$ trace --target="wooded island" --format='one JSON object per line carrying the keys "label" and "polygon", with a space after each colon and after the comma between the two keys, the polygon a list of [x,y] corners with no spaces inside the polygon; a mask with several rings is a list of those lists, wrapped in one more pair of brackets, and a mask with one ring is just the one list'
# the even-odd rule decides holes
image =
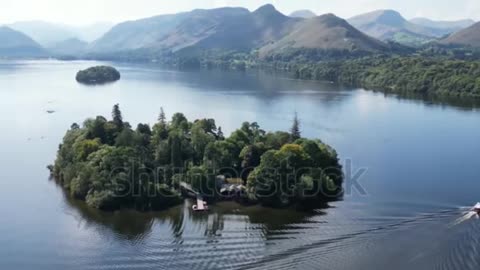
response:
{"label": "wooded island", "polygon": [[49,166],[53,176],[75,198],[86,201],[89,206],[105,210],[113,210],[121,208],[133,208],[143,211],[164,209],[181,202],[180,185],[186,183],[207,199],[214,201],[223,199],[219,179],[236,179],[243,182],[245,190],[235,198],[242,202],[255,203],[275,207],[283,207],[295,204],[314,206],[338,198],[342,192],[343,175],[335,150],[319,140],[306,139],[300,136],[299,122],[296,115],[290,132],[267,132],[261,129],[257,123],[244,123],[228,137],[224,136],[221,127],[217,127],[214,119],[201,119],[191,122],[181,113],[175,113],[168,122],[162,108],[156,123],[151,127],[147,124],[140,124],[134,129],[123,119],[119,106],[114,105],[111,121],[102,116],[86,120],[81,127],[75,122],[67,132],[59,149],[54,165]]}

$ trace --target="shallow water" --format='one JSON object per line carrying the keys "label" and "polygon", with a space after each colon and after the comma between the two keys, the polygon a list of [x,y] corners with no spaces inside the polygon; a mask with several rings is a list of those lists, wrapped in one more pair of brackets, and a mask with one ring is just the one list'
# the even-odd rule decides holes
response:
{"label": "shallow water", "polygon": [[[1,182],[0,227],[0,269],[214,269],[218,268],[331,269],[479,269],[479,220],[471,219],[455,224],[464,213],[465,209],[480,200],[479,190],[480,114],[475,103],[453,102],[443,100],[405,99],[358,89],[348,89],[325,83],[292,80],[265,73],[199,72],[170,71],[147,65],[117,64],[123,78],[117,83],[94,87],[77,84],[74,79],[76,71],[95,64],[90,62],[26,61],[18,62],[2,61],[0,65],[0,146]],[[214,117],[227,135],[244,121],[257,121],[265,130],[288,130],[295,110],[301,119],[303,136],[321,139],[336,148],[348,175],[354,176],[361,171],[366,170],[357,180],[362,189],[352,184],[354,179],[347,179],[347,193],[343,201],[331,203],[330,208],[306,212],[249,207],[244,208],[232,203],[219,203],[207,214],[192,213],[189,200],[182,205],[164,212],[144,214],[131,211],[106,213],[87,208],[83,203],[66,198],[58,187],[49,180],[45,166],[53,162],[57,148],[66,130],[71,124],[99,114],[108,116],[114,103],[119,103],[125,119],[135,125],[140,122],[153,123],[162,105],[168,116],[180,110],[190,119]]]}

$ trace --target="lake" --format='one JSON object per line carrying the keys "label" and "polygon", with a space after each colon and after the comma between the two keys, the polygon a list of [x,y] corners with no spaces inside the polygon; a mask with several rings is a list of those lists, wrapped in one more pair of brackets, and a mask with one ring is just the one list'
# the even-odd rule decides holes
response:
{"label": "lake", "polygon": [[[116,83],[100,86],[82,86],[75,81],[76,71],[99,63],[93,62],[30,61],[0,61],[0,147],[1,180],[0,229],[0,269],[292,269],[480,269],[480,219],[458,220],[468,208],[480,200],[480,112],[475,102],[465,102],[423,99],[407,99],[359,89],[346,88],[327,83],[294,80],[265,72],[175,71],[162,69],[151,65],[116,64],[123,77]],[[233,203],[222,203],[212,206],[210,213],[192,213],[190,200],[179,206],[159,213],[139,213],[134,211],[102,212],[88,208],[82,203],[71,199],[50,179],[46,165],[53,163],[61,138],[73,122],[81,123],[85,118],[100,115],[110,116],[111,108],[116,103],[120,104],[124,118],[133,125],[140,123],[154,123],[162,105],[168,117],[181,111],[191,120],[198,118],[214,118],[227,135],[246,121],[256,122],[267,131],[288,130],[295,112],[300,117],[303,136],[320,139],[336,148],[346,173],[346,194],[343,200],[331,203],[329,208],[311,211],[277,210],[258,207],[241,207]]]}

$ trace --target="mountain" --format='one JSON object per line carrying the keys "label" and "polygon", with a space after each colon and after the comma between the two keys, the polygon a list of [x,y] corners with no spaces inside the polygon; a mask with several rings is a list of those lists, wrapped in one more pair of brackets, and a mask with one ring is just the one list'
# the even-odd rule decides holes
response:
{"label": "mountain", "polygon": [[45,56],[46,54],[45,50],[37,43],[29,37],[22,33],[5,26],[0,27],[0,40],[2,41],[0,44],[0,57],[36,57]]}
{"label": "mountain", "polygon": [[421,26],[432,28],[445,30],[447,32],[452,33],[468,27],[474,24],[476,22],[470,19],[469,19],[453,21],[438,21],[432,20],[425,18],[415,18],[410,20],[410,22]]}
{"label": "mountain", "polygon": [[415,24],[408,21],[404,18],[397,11],[391,10],[378,10],[353,17],[348,20],[349,23],[370,36],[383,40],[391,40],[410,45],[417,45],[442,36],[448,33],[440,29],[431,28]]}
{"label": "mountain", "polygon": [[114,24],[109,22],[97,22],[92,24],[83,26],[69,26],[69,28],[75,35],[77,39],[82,40],[88,42],[92,42],[103,36],[106,33],[114,26]]}
{"label": "mountain", "polygon": [[73,26],[48,22],[42,21],[21,21],[8,25],[8,27],[21,32],[29,36],[44,47],[49,47],[65,40],[75,38],[90,42],[100,37],[114,26],[110,23],[97,23],[85,26]]}
{"label": "mountain", "polygon": [[306,19],[316,17],[317,15],[313,12],[309,10],[298,10],[293,12],[288,16],[295,18],[304,18]]}
{"label": "mountain", "polygon": [[41,21],[23,21],[21,22],[16,22],[7,26],[11,28],[23,33],[27,35],[37,42],[43,46],[47,47],[55,43],[71,38],[75,37],[75,34],[70,31],[66,26],[47,22]]}
{"label": "mountain", "polygon": [[250,12],[234,17],[229,17],[223,18],[215,28],[213,33],[197,43],[195,47],[203,49],[215,49],[249,51],[263,46],[268,43],[273,42],[283,37],[293,29],[298,20],[290,18],[279,12],[271,5],[265,5],[250,13]]}
{"label": "mountain", "polygon": [[242,8],[222,8],[206,10],[199,9],[177,14],[157,16],[141,20],[124,22],[115,26],[101,38],[91,44],[88,49],[89,53],[96,54],[142,50],[148,50],[156,52],[171,52],[219,49],[226,50],[250,50],[254,48],[259,48],[267,43],[275,41],[287,34],[299,20],[285,16],[279,12],[271,5],[265,5],[252,12]]}
{"label": "mountain", "polygon": [[133,21],[129,21],[118,24],[89,46],[88,50],[92,53],[109,53],[119,51],[123,51],[139,49],[145,47],[151,47],[162,38],[175,28],[186,17],[188,13],[178,13],[180,14],[162,15]]}
{"label": "mountain", "polygon": [[336,50],[358,51],[371,52],[378,52],[388,50],[388,45],[361,32],[355,28],[343,19],[339,18],[332,14],[326,14],[321,16],[305,20],[297,24],[294,30],[276,42],[267,45],[260,50],[260,55],[265,56],[269,54],[283,51],[289,49],[313,49]]}
{"label": "mountain", "polygon": [[88,43],[84,41],[80,40],[76,38],[72,38],[57,43],[47,48],[53,55],[60,56],[78,56],[84,53],[84,52],[88,45]]}
{"label": "mountain", "polygon": [[440,43],[445,44],[459,45],[463,45],[475,47],[480,47],[480,22],[478,22],[467,28],[454,33],[447,37],[441,40]]}

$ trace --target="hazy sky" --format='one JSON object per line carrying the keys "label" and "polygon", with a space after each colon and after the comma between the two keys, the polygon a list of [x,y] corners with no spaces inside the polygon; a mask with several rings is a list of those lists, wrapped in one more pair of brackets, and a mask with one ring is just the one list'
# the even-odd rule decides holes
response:
{"label": "hazy sky", "polygon": [[268,1],[258,0],[174,0],[168,1],[164,0],[0,0],[0,24],[23,20],[42,20],[72,24],[87,24],[99,21],[106,21],[117,22],[173,12],[186,11],[197,8],[212,8],[226,6],[242,6],[252,10],[266,3],[274,4],[279,10],[286,14],[299,9],[310,9],[318,14],[333,13],[341,17],[347,18],[362,13],[377,9],[394,9],[399,11],[407,18],[423,16],[435,19],[447,20],[469,18],[480,20],[480,0],[272,0]]}

